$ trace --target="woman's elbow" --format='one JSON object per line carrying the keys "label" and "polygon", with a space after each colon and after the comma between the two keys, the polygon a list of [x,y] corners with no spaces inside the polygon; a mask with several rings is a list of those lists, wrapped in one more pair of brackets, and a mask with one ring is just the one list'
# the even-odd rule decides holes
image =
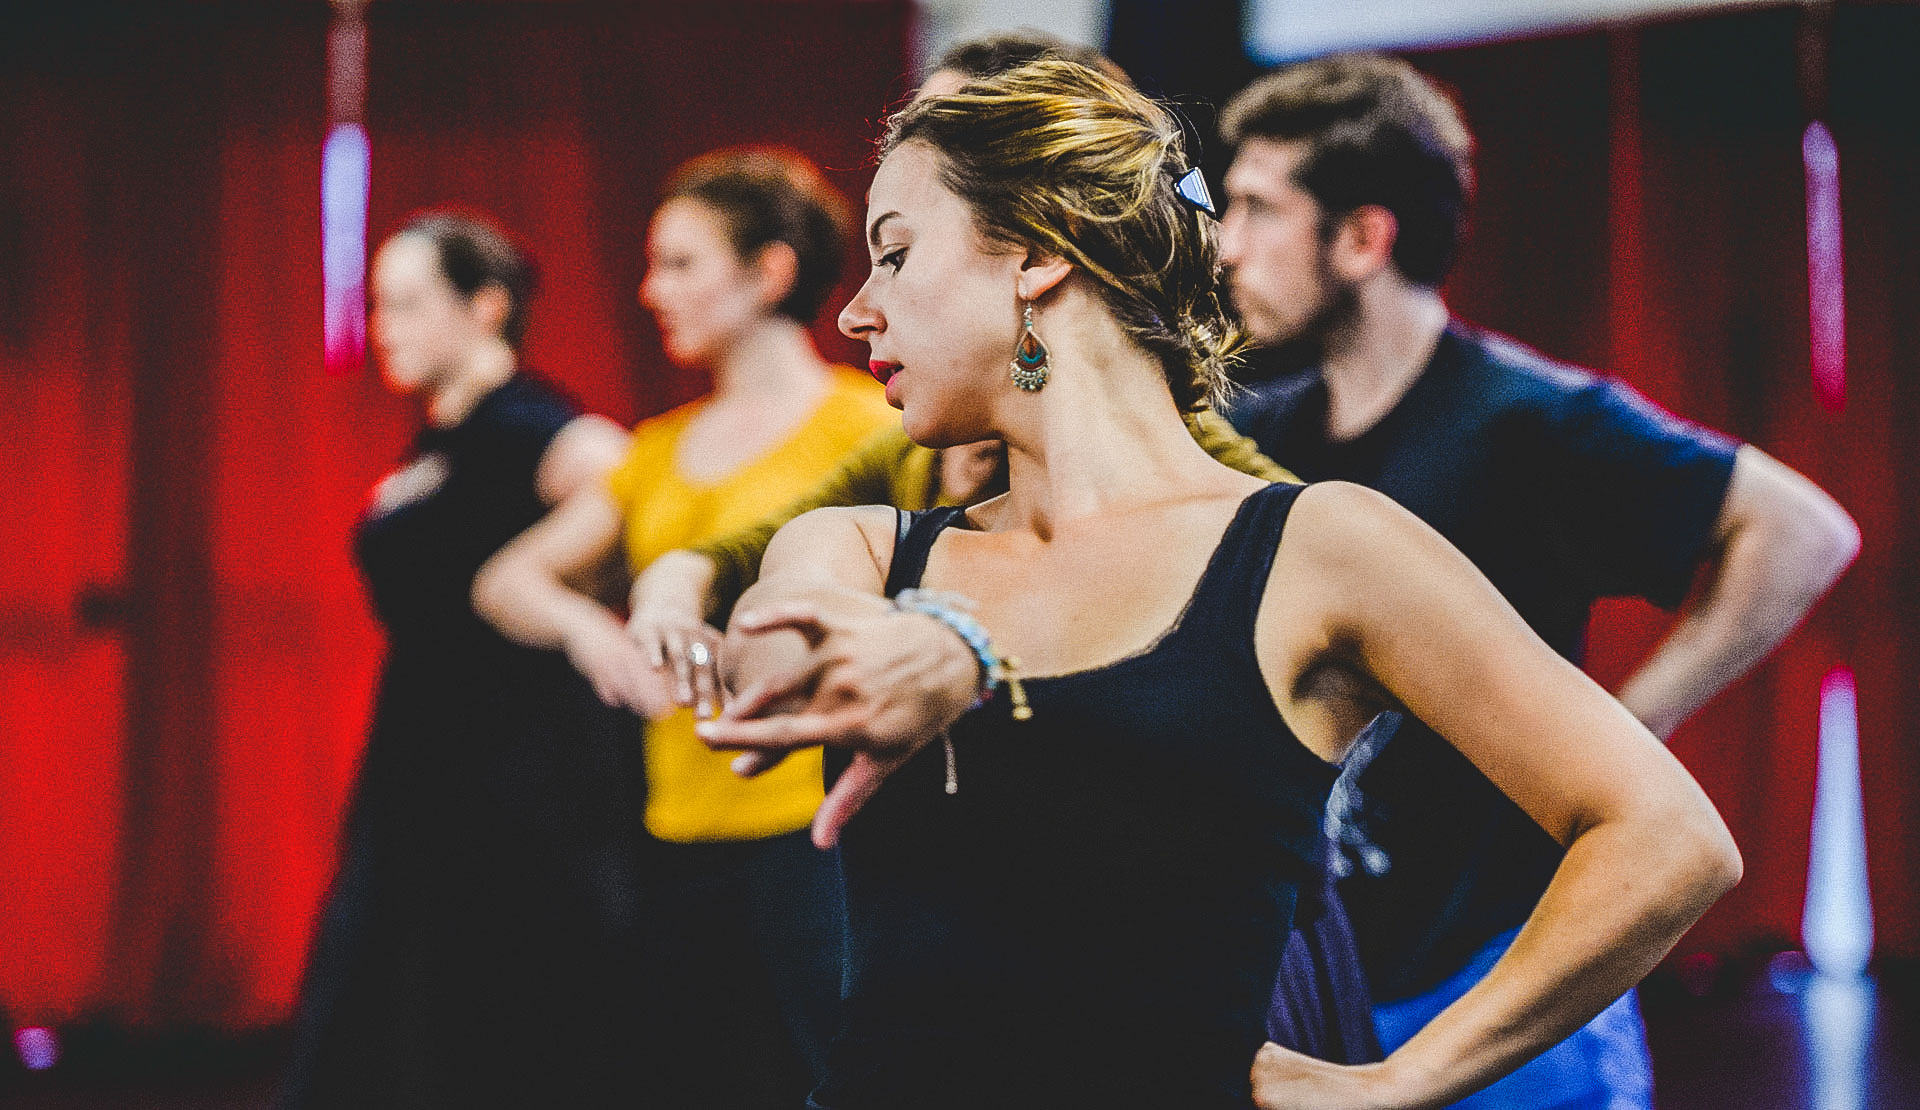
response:
{"label": "woman's elbow", "polygon": [[1743,859],[1736,843],[1721,818],[1709,805],[1704,805],[1705,812],[1693,816],[1687,823],[1687,884],[1701,899],[1702,911],[1734,888],[1743,876]]}
{"label": "woman's elbow", "polygon": [[512,556],[505,552],[499,552],[489,559],[475,576],[470,591],[470,601],[476,613],[485,620],[497,626],[501,623],[510,605],[514,572]]}

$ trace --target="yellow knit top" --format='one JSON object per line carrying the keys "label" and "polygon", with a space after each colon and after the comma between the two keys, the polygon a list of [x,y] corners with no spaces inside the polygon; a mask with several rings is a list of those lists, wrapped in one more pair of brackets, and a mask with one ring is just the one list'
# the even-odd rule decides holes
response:
{"label": "yellow knit top", "polygon": [[[634,431],[627,456],[609,477],[609,488],[625,519],[624,542],[630,565],[637,572],[669,550],[697,545],[751,524],[795,500],[832,473],[846,455],[881,428],[898,425],[898,414],[885,403],[881,388],[868,375],[836,367],[828,393],[786,439],[714,482],[685,477],[676,462],[679,439],[703,405],[696,401],[641,423]],[[804,828],[822,799],[822,773],[819,749],[797,753],[753,780],[732,774],[729,754],[710,751],[695,737],[693,714],[684,710],[648,725],[645,746],[648,793],[644,820],[655,837],[676,842],[756,839]]]}

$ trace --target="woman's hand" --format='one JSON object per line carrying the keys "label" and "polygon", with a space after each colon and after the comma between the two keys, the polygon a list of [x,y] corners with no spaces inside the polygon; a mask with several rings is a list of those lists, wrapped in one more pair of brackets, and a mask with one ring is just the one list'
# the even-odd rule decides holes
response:
{"label": "woman's hand", "polygon": [[562,648],[569,661],[590,683],[601,700],[610,706],[627,709],[650,720],[672,713],[676,704],[670,695],[664,672],[652,666],[646,654],[616,621],[604,619],[581,622],[564,637]]}
{"label": "woman's hand", "polygon": [[1399,1105],[1385,1097],[1379,1089],[1385,1072],[1380,1064],[1350,1066],[1326,1062],[1269,1042],[1259,1050],[1252,1067],[1254,1103],[1261,1110],[1382,1110]]}
{"label": "woman's hand", "polygon": [[729,643],[730,658],[784,651],[788,659],[760,668],[768,677],[739,692],[717,719],[700,724],[699,733],[711,748],[744,752],[734,767],[741,774],[757,774],[797,748],[826,744],[851,750],[854,758],[823,801],[813,824],[813,842],[825,849],[836,843],[842,828],[890,774],[941,733],[973,703],[980,681],[979,662],[953,629],[924,614],[897,611],[879,597],[850,598],[837,607],[799,600],[736,615]]}
{"label": "woman's hand", "polygon": [[650,665],[664,675],[676,704],[694,709],[698,717],[707,718],[718,711],[722,700],[717,677],[722,634],[705,620],[714,573],[713,563],[702,555],[683,550],[670,552],[651,563],[635,582],[630,595],[629,637],[640,646]]}

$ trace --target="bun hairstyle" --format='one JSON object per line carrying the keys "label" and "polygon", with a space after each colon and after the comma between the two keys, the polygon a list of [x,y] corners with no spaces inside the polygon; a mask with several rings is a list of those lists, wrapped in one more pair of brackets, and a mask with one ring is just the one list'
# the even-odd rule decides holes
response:
{"label": "bun hairstyle", "polygon": [[982,234],[1007,245],[1036,248],[1068,260],[1091,280],[1103,302],[1135,341],[1159,358],[1173,396],[1183,410],[1205,409],[1226,390],[1228,368],[1243,342],[1219,295],[1216,224],[1176,195],[1173,182],[1188,168],[1180,126],[1167,110],[1131,87],[1082,64],[1045,57],[996,75],[975,78],[953,95],[918,99],[892,117],[880,145],[881,158],[909,142],[923,143],[937,154],[943,184],[967,203]]}
{"label": "bun hairstyle", "polygon": [[470,299],[485,286],[499,286],[508,296],[509,309],[500,327],[501,336],[516,350],[521,346],[526,332],[527,305],[537,287],[536,267],[509,234],[479,214],[450,209],[435,209],[415,214],[391,237],[414,236],[428,241],[434,248],[440,273],[462,297]]}
{"label": "bun hairstyle", "polygon": [[713,151],[683,164],[672,173],[663,191],[663,201],[691,199],[706,205],[720,217],[736,255],[745,261],[775,242],[792,248],[798,265],[792,287],[775,307],[775,312],[803,325],[811,325],[843,274],[853,222],[848,203],[826,180],[816,165],[798,152],[776,147],[738,147]]}

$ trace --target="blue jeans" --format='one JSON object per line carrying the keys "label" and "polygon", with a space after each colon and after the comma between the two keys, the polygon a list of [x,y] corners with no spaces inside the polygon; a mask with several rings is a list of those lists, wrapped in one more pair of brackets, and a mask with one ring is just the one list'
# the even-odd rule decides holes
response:
{"label": "blue jeans", "polygon": [[[1453,1104],[1453,1110],[1653,1110],[1651,1062],[1635,993],[1630,990],[1584,1027],[1486,1089]],[[1474,956],[1466,967],[1424,995],[1374,1007],[1374,1019],[1382,1049],[1390,1054],[1486,975],[1519,930],[1498,936]]]}

